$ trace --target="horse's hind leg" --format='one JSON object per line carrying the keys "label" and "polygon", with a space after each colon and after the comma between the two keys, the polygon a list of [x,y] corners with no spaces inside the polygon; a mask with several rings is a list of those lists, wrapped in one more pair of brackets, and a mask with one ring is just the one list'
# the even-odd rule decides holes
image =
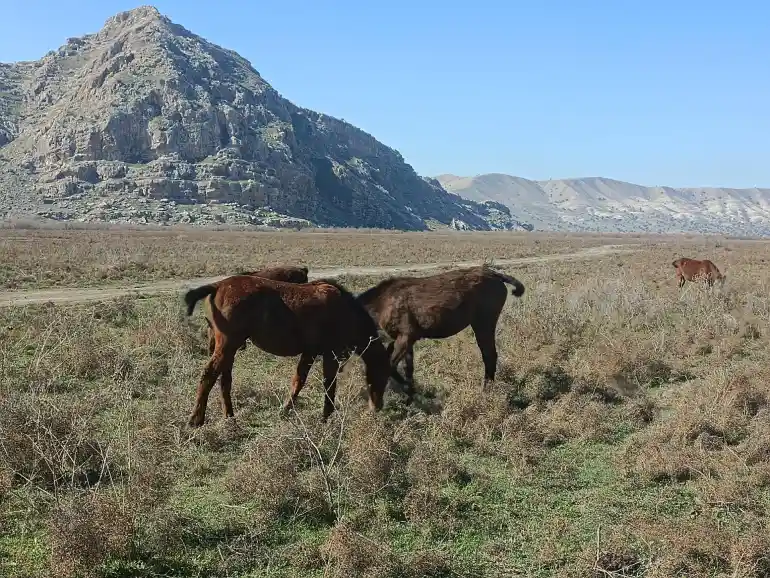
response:
{"label": "horse's hind leg", "polygon": [[325,353],[323,357],[323,372],[325,393],[323,413],[324,422],[335,410],[335,403],[337,379],[340,364],[333,353]]}
{"label": "horse's hind leg", "polygon": [[220,343],[218,343],[212,356],[205,368],[202,375],[197,389],[194,409],[189,418],[188,423],[189,427],[197,427],[203,425],[205,418],[206,407],[210,391],[219,376],[226,372],[231,376],[232,366],[234,359],[234,353]]}
{"label": "horse's hind leg", "polygon": [[[390,372],[393,379],[395,379],[398,383],[403,385],[405,383],[405,379],[398,371],[398,365],[391,362],[391,368]],[[386,352],[389,359],[393,359],[396,341],[394,340],[389,343],[386,348]]]}
{"label": "horse's hind leg", "polygon": [[398,366],[405,358],[413,346],[414,341],[408,338],[406,335],[400,334],[392,344],[388,348],[388,352],[392,355],[390,356],[391,366],[391,376],[403,385],[406,381],[405,378],[400,375],[398,371]]}
{"label": "horse's hind leg", "polygon": [[208,330],[208,351],[210,356],[213,355],[215,348],[215,340],[214,333],[211,327],[209,325]]}
{"label": "horse's hind leg", "polygon": [[404,356],[404,375],[408,384],[407,395],[407,403],[411,403],[413,399],[415,391],[414,382],[414,344],[410,344]]}
{"label": "horse's hind leg", "polygon": [[315,360],[315,356],[305,353],[303,353],[300,357],[292,382],[291,391],[289,398],[285,402],[282,408],[283,413],[287,412],[294,404],[301,390],[304,386],[311,368]]}
{"label": "horse's hind leg", "polygon": [[485,388],[490,381],[494,381],[496,372],[498,357],[495,340],[496,323],[497,318],[476,321],[471,324],[477,344],[480,350],[485,368],[484,386]]}
{"label": "horse's hind leg", "polygon": [[223,369],[220,380],[220,394],[224,416],[230,418],[234,417],[231,397],[232,379],[232,364],[229,368]]}

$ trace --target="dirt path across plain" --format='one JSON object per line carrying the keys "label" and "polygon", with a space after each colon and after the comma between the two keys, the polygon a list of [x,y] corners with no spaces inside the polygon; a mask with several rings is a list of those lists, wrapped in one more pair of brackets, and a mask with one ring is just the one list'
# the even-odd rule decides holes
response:
{"label": "dirt path across plain", "polygon": [[[74,303],[90,301],[106,300],[127,295],[149,295],[181,291],[193,287],[215,282],[228,276],[223,276],[182,280],[178,279],[127,286],[84,288],[64,288],[0,292],[0,307],[19,306],[44,303]],[[480,264],[480,260],[479,261],[446,262],[390,266],[362,267],[341,267],[314,269],[309,272],[310,279],[341,276],[360,276],[409,273],[456,267],[468,267]],[[504,266],[532,264],[559,261],[590,259],[608,255],[635,252],[634,243],[625,245],[607,245],[592,247],[573,253],[560,253],[541,256],[495,260],[494,265]]]}

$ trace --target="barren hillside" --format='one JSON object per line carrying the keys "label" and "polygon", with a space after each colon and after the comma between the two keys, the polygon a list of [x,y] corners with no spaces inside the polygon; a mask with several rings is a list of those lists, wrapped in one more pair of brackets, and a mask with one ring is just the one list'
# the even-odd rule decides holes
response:
{"label": "barren hillside", "polygon": [[736,235],[770,235],[770,189],[676,188],[661,186],[647,187],[605,178],[592,178],[534,181],[508,175],[492,173],[469,177],[442,174],[436,178],[447,190],[477,202],[492,201],[508,206],[519,219],[533,224],[538,229],[559,231],[628,232],[677,232],[722,233]]}
{"label": "barren hillside", "polygon": [[0,217],[33,215],[60,220],[148,223],[236,223],[375,227],[414,230],[445,226],[474,229],[521,228],[504,207],[465,201],[445,191],[436,181],[420,178],[398,152],[378,142],[374,137],[340,120],[299,107],[280,96],[245,59],[194,34],[160,14],[155,8],[145,6],[113,16],[98,33],[68,39],[62,47],[33,62],[0,65]]}

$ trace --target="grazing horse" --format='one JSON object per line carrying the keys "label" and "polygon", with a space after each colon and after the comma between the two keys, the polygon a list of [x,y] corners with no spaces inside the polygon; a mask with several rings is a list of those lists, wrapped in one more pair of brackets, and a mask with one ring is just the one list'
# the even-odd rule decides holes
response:
{"label": "grazing horse", "polygon": [[698,260],[686,258],[680,258],[671,263],[675,269],[679,288],[683,287],[686,281],[705,280],[708,286],[712,288],[716,281],[720,281],[720,285],[724,285],[726,275],[721,274],[715,264],[709,260]]}
{"label": "grazing horse", "polygon": [[[236,275],[240,275],[255,276],[280,281],[295,283],[308,283],[308,268],[296,266],[277,266],[250,272],[241,272]],[[207,328],[208,347],[209,355],[213,354],[214,348],[214,334],[210,319],[210,305],[211,297],[205,301],[207,311],[205,317]],[[246,349],[247,344],[245,340],[240,350]]]}
{"label": "grazing horse", "polygon": [[186,293],[187,314],[191,315],[198,300],[210,296],[215,348],[198,384],[195,405],[187,423],[193,428],[204,424],[208,396],[218,376],[222,376],[220,391],[225,417],[233,417],[230,393],[232,382],[232,368],[237,350],[248,339],[265,352],[284,357],[300,355],[289,397],[282,408],[287,411],[293,405],[317,356],[323,356],[323,372],[326,395],[323,411],[324,421],[333,412],[337,377],[341,364],[353,353],[359,354],[365,363],[370,408],[375,411],[381,409],[390,368],[388,354],[380,341],[376,324],[367,312],[349,291],[333,281],[321,280],[303,284],[288,283],[252,276],[234,276],[191,290]]}
{"label": "grazing horse", "polygon": [[[437,339],[453,336],[471,325],[484,362],[485,372],[484,385],[494,380],[498,356],[495,341],[496,325],[506,300],[507,293],[505,283],[513,285],[512,294],[519,298],[524,292],[524,285],[516,279],[483,265],[470,268],[460,269],[425,277],[396,277],[385,280],[357,296],[358,301],[364,305],[383,331],[394,340],[387,348],[391,356],[391,375],[403,385],[405,381],[398,372],[398,364],[404,359],[406,380],[412,383],[414,370],[413,347],[417,341],[424,338]],[[413,384],[408,393],[411,400],[413,393]]]}

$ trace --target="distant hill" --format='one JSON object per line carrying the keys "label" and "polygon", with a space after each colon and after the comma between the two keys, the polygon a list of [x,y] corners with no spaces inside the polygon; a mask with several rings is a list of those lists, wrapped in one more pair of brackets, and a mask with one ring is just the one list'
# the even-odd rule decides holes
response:
{"label": "distant hill", "polygon": [[97,33],[71,39],[36,62],[0,64],[0,218],[32,216],[61,220],[175,224],[244,223],[290,226],[306,224],[422,230],[433,226],[474,229],[523,228],[503,206],[466,201],[445,191],[438,182],[420,177],[400,154],[359,129],[339,119],[299,107],[279,95],[246,60],[234,52],[211,43],[169,20],[152,7],[146,6],[112,16]]}
{"label": "distant hill", "polygon": [[491,173],[468,178],[447,174],[435,178],[448,190],[474,201],[492,201],[506,205],[519,220],[531,223],[539,230],[627,232],[691,232],[759,236],[770,235],[770,189],[680,188],[662,187],[647,187],[600,177],[592,178],[533,181],[504,174]]}

